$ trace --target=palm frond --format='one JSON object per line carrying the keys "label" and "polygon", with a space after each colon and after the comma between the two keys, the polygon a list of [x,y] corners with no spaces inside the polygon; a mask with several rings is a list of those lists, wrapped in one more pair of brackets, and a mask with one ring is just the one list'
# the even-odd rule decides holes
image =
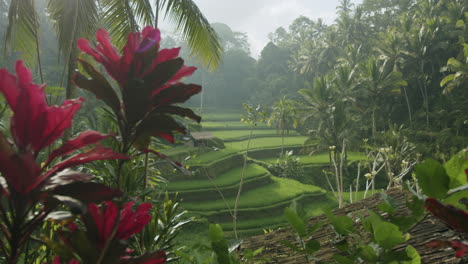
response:
{"label": "palm frond", "polygon": [[11,0],[8,15],[8,23],[6,31],[4,52],[5,56],[9,52],[19,52],[21,57],[25,62],[28,67],[32,67],[35,65],[37,58],[37,53],[36,40],[38,36],[39,21],[35,7],[34,0]]}
{"label": "palm frond", "polygon": [[104,25],[108,30],[111,37],[114,43],[117,47],[123,47],[129,33],[139,31],[140,27],[139,25],[152,25],[154,16],[151,5],[149,0],[103,0],[101,1],[104,14]]}
{"label": "palm frond", "polygon": [[53,22],[54,28],[57,34],[59,47],[59,51],[66,59],[74,48],[76,42],[80,37],[89,38],[93,35],[97,28],[98,19],[98,15],[96,1],[92,0],[82,0],[78,1],[74,0],[49,0],[48,5],[48,11]]}
{"label": "palm frond", "polygon": [[176,30],[181,33],[183,39],[185,39],[192,51],[192,55],[195,55],[201,62],[209,67],[209,69],[214,69],[220,65],[221,59],[222,48],[218,41],[217,35],[194,1],[190,0],[162,0],[160,4],[163,8],[165,17],[168,17],[175,25]]}

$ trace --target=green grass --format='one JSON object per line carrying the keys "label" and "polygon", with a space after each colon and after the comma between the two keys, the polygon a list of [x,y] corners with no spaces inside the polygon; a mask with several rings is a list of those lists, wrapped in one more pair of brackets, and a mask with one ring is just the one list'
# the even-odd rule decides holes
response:
{"label": "green grass", "polygon": [[[264,137],[260,138],[255,138],[251,140],[250,144],[249,149],[258,149],[262,148],[281,147],[282,143],[281,137]],[[284,137],[284,145],[287,150],[287,146],[292,146],[303,145],[307,137],[301,136],[295,136],[291,137]],[[244,141],[229,142],[225,143],[226,147],[232,148],[233,149],[244,150],[247,148],[248,140],[242,140]]]}
{"label": "green grass", "polygon": [[[250,130],[222,130],[218,131],[214,131],[211,133],[215,136],[224,140],[232,140],[242,138],[248,138],[250,135]],[[280,136],[275,129],[265,129],[261,130],[254,130],[252,134],[254,136]],[[297,135],[297,132],[291,130],[290,135]]]}
{"label": "green grass", "polygon": [[241,118],[242,112],[240,111],[235,111],[231,112],[214,113],[216,112],[209,113],[206,113],[202,114],[202,118],[203,122],[208,121],[239,121]]}
{"label": "green grass", "polygon": [[[203,122],[202,120],[202,127],[206,130],[227,130],[231,129],[242,130],[246,130],[250,129],[250,125],[240,122],[240,118],[239,121],[209,121]],[[269,127],[265,124],[260,124],[255,128],[267,128]]]}
{"label": "green grass", "polygon": [[220,149],[218,150],[205,153],[198,156],[195,156],[191,159],[186,162],[186,165],[191,165],[189,166],[198,165],[202,165],[209,164],[221,159],[237,154],[240,150],[230,148],[226,148],[224,149]]}
{"label": "green grass", "polygon": [[[322,189],[315,186],[303,184],[294,180],[284,178],[280,178],[272,176],[273,183],[244,193],[241,197],[239,203],[239,208],[250,208],[266,206],[292,199],[301,195],[306,194],[321,193],[326,192]],[[197,211],[210,211],[227,209],[225,201],[221,200],[217,200],[203,203],[184,203],[184,207],[187,209]],[[233,207],[235,202],[235,197],[231,197],[226,200],[230,207]]]}
{"label": "green grass", "polygon": [[[198,190],[196,189],[213,189],[215,185],[219,187],[227,186],[239,183],[243,168],[240,167],[235,169],[221,175],[211,180],[208,179],[204,180],[190,180],[178,181],[172,182],[168,184],[168,190],[173,191]],[[245,179],[255,178],[266,174],[269,172],[261,166],[254,164],[249,164],[246,168],[245,175]]]}
{"label": "green grass", "polygon": [[[300,158],[302,164],[306,165],[319,164],[328,164],[329,162],[329,157],[328,153],[322,153],[318,154],[315,154],[311,156],[307,155],[304,155],[296,156]],[[365,154],[357,152],[352,152],[348,153],[348,160],[350,161],[361,160],[365,159]],[[275,163],[276,162],[278,158],[268,158],[266,159],[262,159],[261,161],[271,164]]]}

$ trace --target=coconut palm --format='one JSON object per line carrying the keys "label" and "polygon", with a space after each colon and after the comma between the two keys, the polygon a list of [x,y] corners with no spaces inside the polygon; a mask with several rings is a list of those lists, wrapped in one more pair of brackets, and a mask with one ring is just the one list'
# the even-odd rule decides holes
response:
{"label": "coconut palm", "polygon": [[297,113],[294,101],[286,98],[286,95],[274,104],[270,117],[267,123],[276,127],[277,132],[281,135],[282,141],[281,149],[281,153],[283,153],[284,147],[284,136],[289,134],[290,129],[297,127],[298,121]]}
{"label": "coconut palm", "polygon": [[402,79],[402,74],[399,72],[395,72],[384,65],[386,64],[372,56],[368,58],[367,62],[361,65],[362,75],[361,73],[363,93],[367,100],[361,100],[364,102],[368,102],[369,104],[368,108],[371,113],[371,119],[372,135],[374,139],[377,131],[377,113],[380,109],[380,106],[385,96],[390,93],[400,94],[401,88],[407,85],[406,81]]}

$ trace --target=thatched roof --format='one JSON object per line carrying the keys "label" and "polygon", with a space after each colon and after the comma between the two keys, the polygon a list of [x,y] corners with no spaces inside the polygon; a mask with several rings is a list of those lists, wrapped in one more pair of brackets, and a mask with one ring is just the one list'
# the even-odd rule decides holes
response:
{"label": "thatched roof", "polygon": [[[407,244],[412,245],[419,253],[422,259],[422,263],[439,264],[437,263],[468,263],[468,258],[459,259],[454,257],[455,253],[452,249],[438,249],[428,248],[425,246],[429,241],[437,239],[445,240],[462,239],[461,234],[450,229],[442,222],[428,214],[417,224],[408,231],[411,236],[410,240],[398,247],[397,250],[405,248]],[[241,246],[241,251],[248,248],[254,250],[264,248],[259,258],[266,258],[271,261],[266,263],[279,263],[283,264],[302,263],[307,263],[304,257],[285,246],[279,241],[283,240],[287,240],[294,243],[294,237],[288,229],[283,229],[266,234],[255,236],[244,240]],[[314,255],[325,263],[333,262],[331,257],[338,252],[332,245],[335,234],[330,225],[326,224],[313,234],[311,238],[319,240],[322,248]],[[363,215],[367,215],[367,208],[376,211],[376,207],[382,200],[381,195],[377,194],[373,196],[351,204],[340,209],[334,210],[334,214],[339,215],[350,215],[354,216]],[[386,192],[399,202],[400,206],[398,210],[398,214],[404,214],[408,212],[404,204],[410,197],[409,193],[396,190]],[[327,217],[322,215],[310,219],[310,224],[321,222],[327,222]]]}

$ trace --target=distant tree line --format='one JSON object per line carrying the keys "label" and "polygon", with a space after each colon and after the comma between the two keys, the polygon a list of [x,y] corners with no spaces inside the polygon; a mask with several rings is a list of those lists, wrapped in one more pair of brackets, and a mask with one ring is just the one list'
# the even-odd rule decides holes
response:
{"label": "distant tree line", "polygon": [[[229,31],[225,25],[214,26],[220,37],[225,40],[223,62],[219,70],[211,73],[200,70],[196,80],[204,86],[204,105],[214,107],[237,107],[246,101],[256,104],[273,105],[285,96],[301,103],[302,131],[311,131],[322,139],[324,145],[339,145],[344,138],[357,142],[364,138],[376,140],[392,127],[400,127],[404,135],[420,145],[420,151],[426,153],[439,153],[442,160],[467,145],[468,125],[468,100],[466,87],[468,48],[467,42],[468,2],[463,0],[365,0],[357,6],[347,0],[341,0],[337,9],[336,20],[329,26],[320,19],[313,20],[303,16],[298,18],[286,29],[281,27],[270,34],[270,42],[264,47],[257,62],[250,57],[248,47],[242,34]],[[192,101],[193,106],[201,102]]]}

